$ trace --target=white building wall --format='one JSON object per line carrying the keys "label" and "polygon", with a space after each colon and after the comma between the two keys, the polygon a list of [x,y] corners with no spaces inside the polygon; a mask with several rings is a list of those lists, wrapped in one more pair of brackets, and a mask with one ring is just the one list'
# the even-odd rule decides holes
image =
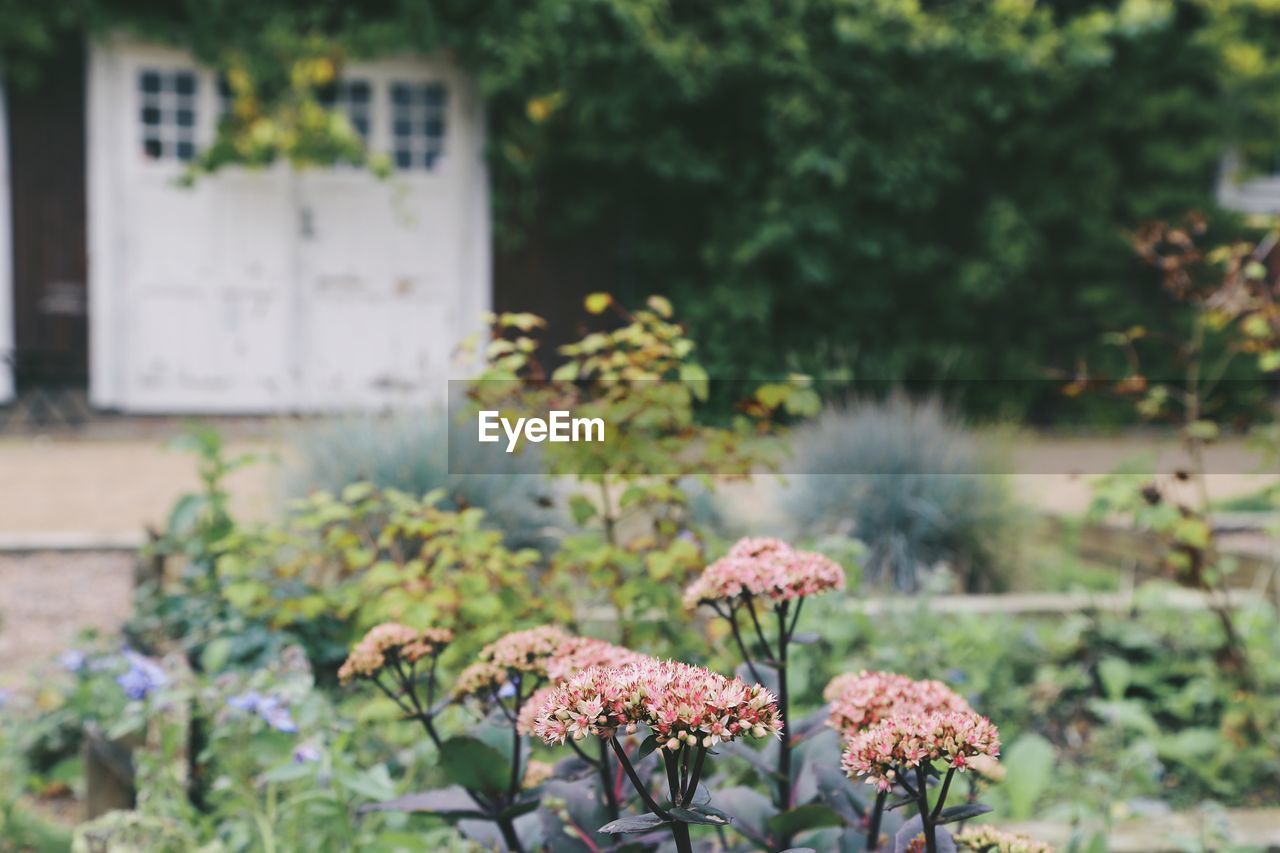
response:
{"label": "white building wall", "polygon": [[200,179],[192,189],[175,186],[186,166],[175,159],[151,159],[144,152],[140,111],[157,100],[139,92],[143,72],[196,71],[194,135],[202,144],[212,140],[220,107],[215,77],[178,51],[116,39],[92,47],[89,96],[91,400],[97,406],[140,412],[262,412],[381,407],[444,400],[453,350],[491,305],[489,217],[480,102],[473,86],[452,66],[419,59],[393,59],[347,66],[343,78],[369,84],[370,149],[392,150],[392,84],[443,83],[446,91],[443,154],[432,169],[398,170],[386,181],[351,167],[297,171],[282,163],[262,171],[233,168]]}

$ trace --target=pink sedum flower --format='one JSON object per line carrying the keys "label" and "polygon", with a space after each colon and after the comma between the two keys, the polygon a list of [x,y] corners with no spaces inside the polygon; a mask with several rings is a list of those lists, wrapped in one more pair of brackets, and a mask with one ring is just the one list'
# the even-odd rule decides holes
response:
{"label": "pink sedum flower", "polygon": [[354,646],[338,672],[340,682],[344,684],[359,678],[373,678],[387,665],[396,660],[412,664],[423,658],[438,654],[453,638],[453,633],[446,629],[434,629],[418,630],[399,623],[383,623],[369,630],[359,643]]}
{"label": "pink sedum flower", "polygon": [[513,675],[529,675],[535,678],[546,678],[547,662],[571,636],[553,625],[536,628],[509,633],[482,648],[477,656],[478,660],[460,673],[453,689],[454,698],[478,697],[486,699],[507,685]]}
{"label": "pink sedum flower", "polygon": [[978,756],[998,757],[1000,745],[997,728],[987,719],[975,713],[950,711],[930,714],[913,714],[890,717],[846,739],[842,766],[849,777],[865,776],[883,792],[892,788],[899,770],[937,761],[941,761],[961,772],[968,768],[972,759]]}
{"label": "pink sedum flower", "polygon": [[544,686],[534,692],[522,707],[516,721],[517,732],[525,736],[535,736],[537,721],[542,707],[554,691],[554,686]]}
{"label": "pink sedum flower", "polygon": [[536,628],[509,633],[483,648],[478,655],[479,660],[507,670],[545,675],[547,661],[571,636],[555,626],[543,626]]}
{"label": "pink sedum flower", "polygon": [[824,691],[824,698],[831,703],[832,710],[827,724],[849,737],[883,720],[894,716],[927,714],[946,711],[972,712],[969,703],[940,681],[932,680],[917,681],[895,673],[862,671],[838,676],[830,682]]}
{"label": "pink sedum flower", "polygon": [[591,666],[617,666],[646,658],[636,652],[598,639],[575,637],[552,625],[510,633],[485,647],[479,653],[477,662],[466,668],[459,676],[453,690],[455,698],[473,697],[488,698],[502,689],[515,677],[529,677],[532,682],[560,682]]}
{"label": "pink sedum flower", "polygon": [[546,662],[546,675],[551,682],[564,681],[584,670],[593,667],[617,667],[650,659],[646,655],[595,638],[570,637],[559,647],[554,655]]}
{"label": "pink sedum flower", "polygon": [[743,538],[725,556],[711,564],[686,590],[684,600],[686,607],[695,608],[700,604],[732,599],[742,596],[765,598],[776,602],[811,596],[834,590],[843,590],[845,586],[844,570],[840,565],[821,554],[797,550],[781,540],[769,538]]}
{"label": "pink sedum flower", "polygon": [[631,733],[644,724],[664,748],[674,750],[685,744],[709,747],[741,737],[761,738],[781,733],[782,723],[773,694],[758,684],[749,686],[738,678],[731,679],[706,669],[675,662],[648,659],[618,667],[590,667],[552,690],[541,705],[534,723],[534,733],[548,744],[561,744],[570,738],[580,740],[590,736],[608,738],[622,730]]}

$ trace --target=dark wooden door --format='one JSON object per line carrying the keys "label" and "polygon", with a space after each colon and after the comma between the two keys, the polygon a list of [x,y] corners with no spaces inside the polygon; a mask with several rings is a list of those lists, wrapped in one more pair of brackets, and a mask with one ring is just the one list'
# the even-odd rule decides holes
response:
{"label": "dark wooden door", "polygon": [[85,74],[83,42],[77,40],[58,51],[32,84],[7,87],[12,224],[15,342],[15,380],[20,384],[82,385],[88,378],[88,328],[85,159]]}

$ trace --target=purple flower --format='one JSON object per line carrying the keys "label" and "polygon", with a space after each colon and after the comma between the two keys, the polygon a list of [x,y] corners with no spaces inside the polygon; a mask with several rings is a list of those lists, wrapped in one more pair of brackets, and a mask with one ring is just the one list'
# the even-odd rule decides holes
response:
{"label": "purple flower", "polygon": [[255,713],[274,729],[281,732],[290,733],[297,732],[297,727],[290,713],[287,703],[275,696],[260,694],[254,690],[227,699],[227,706],[249,713]]}
{"label": "purple flower", "polygon": [[226,700],[227,705],[238,710],[245,711],[251,713],[256,713],[262,698],[256,691],[250,691],[243,694],[231,697]]}
{"label": "purple flower", "polygon": [[306,763],[319,761],[321,757],[321,751],[315,746],[308,743],[304,743],[297,746],[293,753],[293,761],[296,763]]}
{"label": "purple flower", "polygon": [[286,733],[296,733],[298,728],[290,713],[287,703],[275,697],[267,696],[260,701],[257,709],[260,717],[275,730]]}
{"label": "purple flower", "polygon": [[130,700],[140,700],[168,683],[168,678],[162,667],[151,659],[130,650],[125,650],[124,656],[129,668],[117,677],[116,681]]}

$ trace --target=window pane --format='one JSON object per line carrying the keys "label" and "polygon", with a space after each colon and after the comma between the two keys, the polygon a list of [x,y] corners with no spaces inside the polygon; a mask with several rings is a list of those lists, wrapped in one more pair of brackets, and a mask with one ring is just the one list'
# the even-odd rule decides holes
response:
{"label": "window pane", "polygon": [[138,73],[138,87],[141,106],[139,117],[142,153],[147,160],[162,160],[167,159],[188,162],[196,158],[195,136],[197,120],[196,105],[198,79],[194,71],[145,69]]}
{"label": "window pane", "polygon": [[391,85],[393,153],[398,169],[434,170],[443,154],[447,129],[447,89],[441,82],[413,83],[401,81]]}

